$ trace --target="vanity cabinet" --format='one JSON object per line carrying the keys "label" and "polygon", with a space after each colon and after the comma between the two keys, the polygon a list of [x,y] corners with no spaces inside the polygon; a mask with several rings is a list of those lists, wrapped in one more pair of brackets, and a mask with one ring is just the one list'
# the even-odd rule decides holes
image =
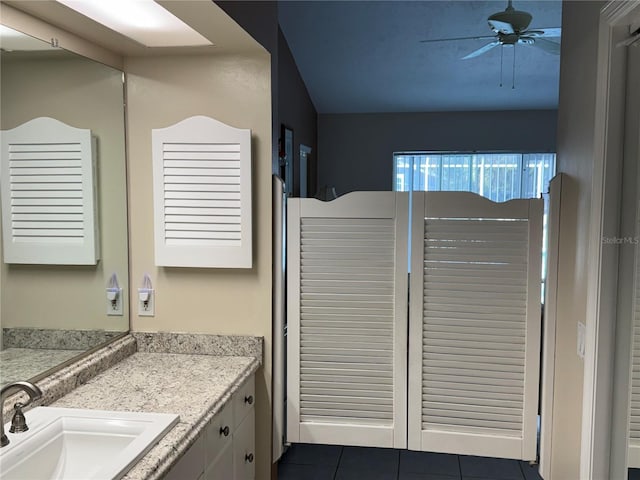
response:
{"label": "vanity cabinet", "polygon": [[233,476],[234,480],[249,480],[255,478],[255,384],[253,376],[234,394],[231,401],[233,408]]}
{"label": "vanity cabinet", "polygon": [[170,471],[164,479],[168,480],[251,480],[255,478],[255,378],[251,376],[230,399],[208,424],[203,432],[196,441]]}

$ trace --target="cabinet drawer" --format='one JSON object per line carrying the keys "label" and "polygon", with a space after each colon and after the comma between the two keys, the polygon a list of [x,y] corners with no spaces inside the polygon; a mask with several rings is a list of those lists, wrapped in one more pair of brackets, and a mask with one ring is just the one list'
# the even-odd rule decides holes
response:
{"label": "cabinet drawer", "polygon": [[232,402],[228,402],[213,418],[210,422],[206,430],[205,439],[205,450],[206,466],[213,462],[226,445],[231,443],[235,428],[233,422],[233,413]]}
{"label": "cabinet drawer", "polygon": [[251,480],[255,478],[255,465],[256,461],[255,454],[255,411],[252,407],[242,423],[236,430],[233,441],[234,480]]}
{"label": "cabinet drawer", "polygon": [[254,377],[252,374],[246,381],[242,387],[234,394],[232,402],[233,404],[234,426],[238,427],[249,411],[251,411],[255,403],[255,384]]}

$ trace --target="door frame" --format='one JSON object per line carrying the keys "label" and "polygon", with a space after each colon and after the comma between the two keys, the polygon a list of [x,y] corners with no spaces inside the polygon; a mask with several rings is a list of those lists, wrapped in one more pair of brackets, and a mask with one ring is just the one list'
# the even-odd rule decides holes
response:
{"label": "door frame", "polygon": [[[638,288],[637,279],[637,256],[640,251],[637,246],[638,204],[638,155],[640,155],[640,89],[626,88],[625,136],[624,140],[621,217],[619,252],[620,258],[619,264],[618,299],[616,318],[616,339],[613,387],[613,392],[628,392],[628,395],[614,395],[613,402],[611,457],[610,471],[613,478],[626,478],[627,474],[626,470],[632,462],[635,469],[639,467],[640,450],[637,445],[631,446],[631,403],[633,399],[631,389],[634,385],[632,378],[633,366],[633,350],[637,333],[636,302]],[[640,85],[640,47],[627,48],[627,85]]]}
{"label": "door frame", "polygon": [[630,19],[640,14],[640,0],[611,1],[601,11],[599,25],[598,54],[594,134],[594,150],[588,258],[592,259],[588,268],[588,285],[584,371],[580,469],[580,479],[609,478],[611,453],[612,399],[616,326],[615,321],[617,294],[618,260],[617,249],[603,249],[602,238],[617,235],[618,225],[620,174],[622,160],[620,140],[624,132],[624,95],[615,88],[624,81],[625,59],[622,51],[615,46],[621,27],[630,23]]}

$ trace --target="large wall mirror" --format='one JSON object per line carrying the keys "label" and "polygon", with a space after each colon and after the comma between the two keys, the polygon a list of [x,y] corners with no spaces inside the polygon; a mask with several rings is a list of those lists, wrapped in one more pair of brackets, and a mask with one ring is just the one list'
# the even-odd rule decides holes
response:
{"label": "large wall mirror", "polygon": [[[2,332],[0,383],[36,377],[129,330],[127,200],[125,149],[124,74],[119,71],[5,27],[1,26],[0,129],[6,131],[39,117],[50,117],[76,128],[89,129],[96,142],[97,192],[100,258],[96,265],[62,265],[8,264],[3,257],[0,266],[0,321]],[[114,273],[122,290],[122,315],[110,315],[106,290]]]}

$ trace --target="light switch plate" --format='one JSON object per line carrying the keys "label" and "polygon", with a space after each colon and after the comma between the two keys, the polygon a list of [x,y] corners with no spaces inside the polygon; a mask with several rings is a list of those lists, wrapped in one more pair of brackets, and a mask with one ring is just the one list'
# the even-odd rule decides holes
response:
{"label": "light switch plate", "polygon": [[586,326],[583,322],[578,322],[577,333],[577,353],[580,358],[584,359],[586,346]]}

